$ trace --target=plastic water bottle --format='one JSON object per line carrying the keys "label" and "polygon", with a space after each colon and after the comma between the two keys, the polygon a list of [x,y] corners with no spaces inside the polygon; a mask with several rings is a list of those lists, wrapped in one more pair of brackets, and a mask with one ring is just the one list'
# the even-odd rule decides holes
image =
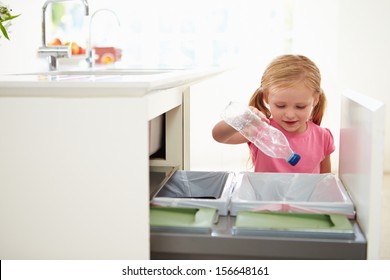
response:
{"label": "plastic water bottle", "polygon": [[235,102],[230,102],[222,114],[223,120],[238,131],[261,150],[262,152],[271,157],[284,159],[293,166],[297,164],[301,157],[291,149],[287,139],[282,132],[265,122],[258,116],[251,111],[247,105]]}

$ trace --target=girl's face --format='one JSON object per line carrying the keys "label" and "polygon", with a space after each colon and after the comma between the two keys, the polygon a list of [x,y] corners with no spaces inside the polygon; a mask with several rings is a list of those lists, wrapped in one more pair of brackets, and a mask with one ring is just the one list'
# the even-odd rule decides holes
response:
{"label": "girl's face", "polygon": [[294,86],[289,88],[276,90],[270,87],[267,103],[269,104],[270,111],[274,120],[285,130],[288,132],[294,132],[298,133],[306,131],[307,122],[310,117],[313,108],[318,102],[318,94],[314,94],[312,90],[306,87],[302,81]]}

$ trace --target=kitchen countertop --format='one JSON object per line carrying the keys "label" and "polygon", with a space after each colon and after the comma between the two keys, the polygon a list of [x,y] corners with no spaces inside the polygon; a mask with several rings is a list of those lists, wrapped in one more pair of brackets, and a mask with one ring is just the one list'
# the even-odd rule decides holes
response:
{"label": "kitchen countertop", "polygon": [[[66,97],[77,96],[84,97],[103,96],[112,97],[117,96],[138,97],[143,96],[152,91],[192,84],[206,78],[219,74],[226,70],[221,68],[195,68],[192,69],[124,69],[60,71],[46,72],[26,73],[8,74],[0,75],[0,96],[35,96]],[[92,91],[86,91],[86,88],[95,90]]]}

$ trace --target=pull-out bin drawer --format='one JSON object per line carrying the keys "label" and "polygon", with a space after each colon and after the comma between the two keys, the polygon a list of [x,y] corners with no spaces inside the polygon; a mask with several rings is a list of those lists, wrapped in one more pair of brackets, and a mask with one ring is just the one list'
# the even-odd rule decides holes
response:
{"label": "pull-out bin drawer", "polygon": [[[179,170],[161,175],[167,175],[151,200],[151,259],[324,259],[364,259],[366,255],[366,241],[357,223],[348,219],[342,214],[320,214],[329,211],[339,210],[349,214],[354,214],[354,207],[346,191],[338,178],[330,174],[279,174],[250,173],[184,171]],[[285,211],[287,204],[296,210],[322,212],[317,214],[280,213]],[[292,218],[291,227],[285,227],[286,223],[282,221],[279,228],[272,226],[281,219],[269,219],[274,213],[277,218]],[[302,215],[316,216],[317,220],[306,220],[301,228],[297,228],[297,221]],[[265,209],[272,204],[275,211],[266,210],[262,213],[252,211]],[[322,229],[317,229],[317,223],[321,225]]]}

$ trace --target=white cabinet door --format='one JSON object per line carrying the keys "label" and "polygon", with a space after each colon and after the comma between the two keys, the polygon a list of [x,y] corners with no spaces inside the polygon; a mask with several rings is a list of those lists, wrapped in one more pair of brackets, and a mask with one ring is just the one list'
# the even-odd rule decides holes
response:
{"label": "white cabinet door", "polygon": [[343,93],[342,100],[340,139],[339,176],[350,193],[356,208],[357,214],[357,220],[365,235],[367,240],[367,259],[379,259],[379,253],[381,221],[381,194],[383,182],[384,158],[384,142],[385,120],[385,112],[384,103],[369,97],[350,90]]}

